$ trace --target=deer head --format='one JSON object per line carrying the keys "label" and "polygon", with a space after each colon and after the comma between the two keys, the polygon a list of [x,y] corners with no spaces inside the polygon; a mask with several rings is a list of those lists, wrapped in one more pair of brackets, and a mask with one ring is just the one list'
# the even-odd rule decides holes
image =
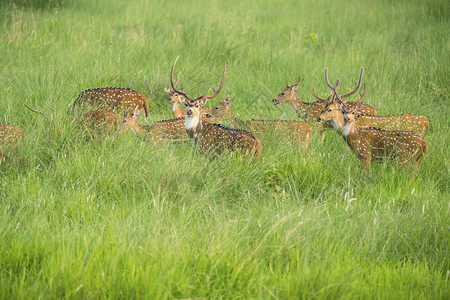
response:
{"label": "deer head", "polygon": [[[183,97],[178,93],[169,89],[170,88],[165,87],[164,89],[166,93],[169,96],[168,101],[172,103],[182,102],[181,101],[181,100]],[[178,83],[178,76],[175,83],[175,87]],[[179,90],[184,92],[184,89],[182,88]]]}
{"label": "deer head", "polygon": [[124,112],[122,120],[119,128],[121,131],[132,130],[134,134],[138,134],[139,128],[138,130],[139,126],[138,120],[135,116],[140,113],[138,108],[134,109],[136,110]]}
{"label": "deer head", "polygon": [[343,111],[346,107],[344,103],[341,101],[340,97],[337,93],[336,88],[339,83],[339,78],[332,87],[332,91],[329,97],[331,100],[326,105],[319,115],[316,120],[320,123],[325,121],[332,120],[332,124],[335,130],[337,130],[343,126],[342,115]]}
{"label": "deer head", "polygon": [[224,64],[224,68],[223,77],[219,88],[216,92],[213,85],[214,94],[208,97],[209,90],[204,94],[194,99],[189,96],[185,91],[181,89],[177,89],[178,75],[176,84],[173,79],[174,70],[175,66],[179,57],[179,55],[174,62],[171,71],[171,84],[174,91],[175,92],[185,97],[181,99],[181,103],[186,106],[186,130],[189,130],[199,125],[200,121],[200,107],[204,106],[207,102],[207,100],[215,97],[219,94],[222,89],[226,74],[226,63]]}
{"label": "deer head", "polygon": [[230,99],[228,94],[226,95],[220,99],[218,104],[215,108],[211,110],[211,112],[206,115],[208,118],[217,117],[226,117],[232,115],[230,107],[233,103],[234,99]]}
{"label": "deer head", "polygon": [[283,103],[291,103],[293,100],[293,98],[297,91],[300,84],[302,83],[303,79],[299,78],[298,82],[290,86],[287,82],[285,90],[272,100],[275,105],[277,105]]}
{"label": "deer head", "polygon": [[358,111],[362,105],[361,102],[366,92],[366,86],[364,83],[364,90],[360,95],[360,96],[356,103],[358,103],[353,107],[349,107],[343,104],[336,92],[336,96],[339,101],[341,101],[343,107],[342,110],[344,125],[350,124],[354,122],[356,116],[359,114]]}

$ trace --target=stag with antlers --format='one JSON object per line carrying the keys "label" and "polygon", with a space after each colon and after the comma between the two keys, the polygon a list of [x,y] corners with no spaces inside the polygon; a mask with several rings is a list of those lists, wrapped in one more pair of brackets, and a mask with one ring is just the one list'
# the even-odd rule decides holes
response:
{"label": "stag with antlers", "polygon": [[[322,98],[316,95],[314,88],[313,93],[318,100],[319,101],[308,103],[301,100],[297,94],[298,88],[303,79],[299,78],[298,82],[292,85],[286,84],[287,85],[286,89],[273,99],[273,103],[276,105],[283,103],[288,103],[297,114],[301,118],[307,123],[311,125],[315,125],[316,129],[320,134],[320,142],[323,143],[325,134],[325,130],[334,128],[328,123],[326,123],[317,125],[316,119],[326,105],[330,100],[332,93],[326,98]],[[360,87],[363,75],[363,68],[361,68],[358,81],[355,84],[354,89],[350,92],[341,96],[341,98],[347,98],[354,94]],[[368,113],[376,115],[377,113],[374,108],[366,104],[362,103],[360,107],[360,113]],[[328,87],[334,87],[329,83],[328,76],[328,70],[326,67],[325,72],[325,81]],[[345,102],[350,106],[354,106],[355,102]]]}
{"label": "stag with antlers", "polygon": [[[359,127],[356,121],[357,117],[350,108],[344,106],[343,115],[343,125],[341,134],[347,143],[364,165],[369,169],[372,162],[380,160],[384,158],[389,158],[396,161],[400,164],[408,164],[414,160],[420,165],[427,151],[428,147],[426,143],[422,138],[412,131],[398,130],[386,130],[370,127]],[[333,97],[336,97],[341,104],[342,102],[336,90],[336,84],[333,88]],[[365,95],[361,92],[359,101]]]}
{"label": "stag with antlers", "polygon": [[355,116],[355,123],[357,127],[373,127],[388,130],[400,130],[413,131],[422,137],[429,131],[429,120],[424,116],[412,114],[397,114],[382,116],[367,114],[358,114],[359,109],[361,106],[361,102],[366,92],[366,87],[364,83],[364,91],[360,95],[354,106],[350,107],[339,99],[342,97],[333,97],[317,118],[318,123],[330,120],[331,123],[336,130],[341,133],[343,129],[344,121],[343,111],[350,113]]}
{"label": "stag with antlers", "polygon": [[219,155],[226,150],[233,152],[237,150],[244,154],[250,154],[259,157],[262,151],[262,146],[259,140],[250,132],[243,130],[229,128],[219,124],[205,122],[200,116],[200,108],[206,104],[207,100],[216,97],[222,89],[226,74],[226,62],[224,65],[224,70],[222,80],[218,90],[215,90],[213,95],[208,96],[209,90],[205,94],[194,99],[189,96],[185,91],[177,88],[173,77],[174,69],[179,57],[179,55],[174,62],[171,71],[171,83],[173,90],[184,97],[183,103],[186,107],[185,126],[188,135],[198,149],[203,153],[214,153]]}

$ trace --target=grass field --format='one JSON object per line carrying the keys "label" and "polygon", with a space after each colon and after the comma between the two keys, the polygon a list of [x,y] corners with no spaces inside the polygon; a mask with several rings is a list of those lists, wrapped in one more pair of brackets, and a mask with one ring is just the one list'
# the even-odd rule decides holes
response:
{"label": "grass field", "polygon": [[[19,125],[27,134],[16,155],[8,157],[0,167],[0,299],[105,298],[134,298],[331,299],[336,298],[449,299],[449,148],[450,134],[449,71],[450,45],[449,2],[444,0],[372,1],[268,1],[175,1],[7,0],[0,2],[0,121]],[[196,152],[190,143],[178,145],[153,145],[132,135],[108,137],[104,142],[86,141],[84,132],[74,125],[74,117],[66,112],[79,93],[88,88],[112,86],[129,87],[145,94],[149,101],[150,117],[142,123],[171,118],[171,108],[163,89],[170,84],[170,68],[177,55],[180,84],[190,95],[199,96],[221,81],[224,60],[229,65],[224,89],[236,97],[233,108],[240,119],[298,119],[289,105],[273,106],[271,99],[284,89],[286,82],[295,83],[299,76],[305,78],[297,93],[305,101],[313,101],[312,86],[324,97],[329,93],[322,76],[326,66],[332,81],[340,78],[340,91],[350,91],[362,65],[365,69],[364,82],[368,85],[365,100],[382,114],[406,112],[426,115],[432,127],[425,139],[430,147],[417,177],[411,170],[388,162],[374,164],[369,176],[337,132],[328,131],[323,145],[319,145],[317,133],[312,137],[309,152],[282,143],[282,136],[263,139],[263,154],[257,162],[225,157],[210,160]],[[45,116],[29,112],[23,103],[43,111]],[[206,106],[214,107],[218,99],[211,99]]]}

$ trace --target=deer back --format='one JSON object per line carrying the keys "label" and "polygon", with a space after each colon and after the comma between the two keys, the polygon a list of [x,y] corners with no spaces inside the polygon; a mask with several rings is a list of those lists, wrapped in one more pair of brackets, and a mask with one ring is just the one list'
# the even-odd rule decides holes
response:
{"label": "deer back", "polygon": [[90,111],[83,114],[81,118],[82,124],[90,128],[107,129],[116,129],[118,125],[121,118],[118,114],[103,108]]}
{"label": "deer back", "polygon": [[262,151],[262,146],[260,141],[251,133],[245,130],[229,128],[219,124],[202,122],[202,127],[195,141],[199,150],[204,153],[213,152],[219,155],[226,149],[230,151],[238,150],[244,153],[249,153],[257,157],[259,157]]}
{"label": "deer back", "polygon": [[428,119],[424,116],[411,114],[399,114],[383,116],[378,116],[366,114],[356,115],[355,118],[356,126],[361,127],[374,127],[383,129],[388,130],[398,130],[413,131],[422,137],[428,132],[429,127],[429,123]]}
{"label": "deer back", "polygon": [[155,142],[158,141],[170,141],[189,140],[185,128],[185,118],[178,118],[176,119],[168,120],[164,120],[156,122],[148,126],[146,130],[147,131],[146,136]]}
{"label": "deer back", "polygon": [[345,106],[349,108],[347,109],[353,109],[356,115],[357,114],[367,114],[376,115],[378,114],[375,108],[369,105],[364,103],[360,103],[348,101],[349,102],[344,102]]}
{"label": "deer back", "polygon": [[73,105],[73,110],[76,106],[89,105],[100,108],[105,108],[114,111],[122,108],[125,111],[131,111],[137,108],[139,116],[144,111],[146,118],[148,115],[148,102],[144,95],[134,90],[127,88],[108,87],[104,88],[89,89],[84,91],[78,96]]}
{"label": "deer back", "polygon": [[400,164],[405,164],[412,160],[419,162],[422,160],[428,149],[426,142],[418,135],[411,131],[407,131],[397,130],[389,131],[377,128],[368,127],[370,128],[356,128],[356,137],[352,140],[350,137],[348,140],[349,144],[357,154],[361,160],[370,162],[380,160],[387,157],[395,160]]}
{"label": "deer back", "polygon": [[246,124],[245,129],[249,130],[257,136],[261,136],[269,133],[278,135],[289,140],[293,139],[302,143],[307,144],[312,134],[312,128],[309,124],[301,122],[296,121],[284,120],[256,120],[252,119],[247,121],[241,121]]}
{"label": "deer back", "polygon": [[0,124],[0,145],[6,148],[8,148],[16,145],[23,139],[25,135],[22,129],[14,125],[6,123],[2,123],[4,124]]}

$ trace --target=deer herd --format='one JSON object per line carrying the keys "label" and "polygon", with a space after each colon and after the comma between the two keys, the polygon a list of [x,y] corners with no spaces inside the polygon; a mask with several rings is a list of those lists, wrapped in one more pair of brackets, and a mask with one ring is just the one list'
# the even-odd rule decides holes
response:
{"label": "deer herd", "polygon": [[[272,100],[274,105],[288,103],[302,121],[282,120],[241,120],[235,117],[230,108],[234,101],[229,94],[220,99],[215,109],[203,108],[207,101],[218,96],[224,85],[227,67],[225,62],[221,83],[218,89],[212,88],[213,92],[210,96],[210,89],[202,95],[195,98],[190,97],[184,89],[177,87],[179,77],[174,82],[174,70],[179,57],[172,64],[170,80],[172,89],[164,88],[172,105],[174,119],[157,121],[150,125],[141,125],[138,121],[142,113],[148,118],[149,109],[146,97],[142,94],[131,89],[114,87],[90,89],[83,91],[77,98],[71,108],[71,112],[80,115],[77,119],[79,124],[87,128],[94,134],[105,134],[112,131],[126,132],[131,131],[138,136],[153,142],[167,141],[172,142],[191,140],[200,153],[220,155],[225,152],[230,154],[235,153],[257,158],[261,155],[265,136],[270,135],[280,136],[294,145],[299,144],[307,151],[308,144],[314,130],[320,134],[320,143],[324,142],[325,130],[333,129],[339,133],[368,170],[372,162],[387,158],[405,165],[416,163],[419,167],[427,150],[427,145],[423,138],[429,128],[429,123],[426,117],[412,114],[400,114],[379,116],[375,108],[362,102],[366,89],[366,85],[355,102],[342,100],[355,94],[361,87],[364,68],[360,70],[359,77],[351,92],[342,95],[338,91],[339,78],[333,85],[329,82],[327,69],[325,69],[325,84],[330,91],[327,98],[318,97],[313,87],[313,96],[319,100],[315,102],[303,102],[297,94],[302,78],[292,85],[287,84],[285,89]],[[3,160],[3,154],[15,149],[24,136],[24,132],[19,128],[10,124],[0,124],[0,164]],[[94,109],[82,114],[78,111],[84,106]],[[180,108],[179,103],[184,105],[185,109]],[[222,122],[231,127],[224,126]]]}

